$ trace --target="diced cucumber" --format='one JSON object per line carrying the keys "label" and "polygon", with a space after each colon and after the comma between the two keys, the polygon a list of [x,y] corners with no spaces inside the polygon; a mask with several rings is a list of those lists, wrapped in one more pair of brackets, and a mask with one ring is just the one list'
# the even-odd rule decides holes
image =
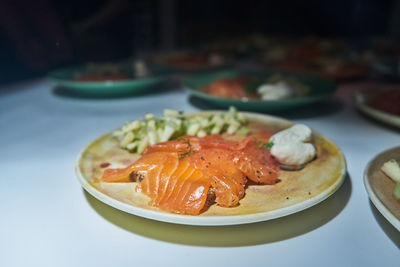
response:
{"label": "diced cucumber", "polygon": [[133,141],[134,137],[134,136],[133,132],[128,132],[124,137],[122,140],[120,145],[123,147],[124,147]]}
{"label": "diced cucumber", "polygon": [[231,114],[236,114],[237,113],[237,109],[233,106],[230,106],[228,113]]}
{"label": "diced cucumber", "polygon": [[140,142],[135,141],[137,142],[128,143],[130,144],[126,145],[126,147],[129,151],[133,151],[138,147],[139,143]]}
{"label": "diced cucumber", "polygon": [[399,182],[397,183],[396,184],[395,188],[393,192],[393,195],[396,200],[400,200],[400,184]]}
{"label": "diced cucumber", "polygon": [[245,123],[246,122],[246,118],[244,114],[240,113],[238,113],[237,118],[240,123]]}
{"label": "diced cucumber", "polygon": [[164,114],[165,117],[177,117],[181,115],[181,112],[176,110],[169,109],[165,109],[163,114]]}
{"label": "diced cucumber", "polygon": [[206,136],[207,134],[204,130],[200,130],[199,132],[198,130],[197,136],[201,138],[202,137]]}
{"label": "diced cucumber", "polygon": [[195,136],[199,130],[200,128],[200,124],[196,123],[191,125],[188,127],[187,134],[189,135],[191,135]]}
{"label": "diced cucumber", "polygon": [[177,130],[182,126],[182,121],[178,119],[168,119],[166,122],[166,126],[169,126],[174,129]]}
{"label": "diced cucumber", "polygon": [[155,120],[151,120],[149,121],[148,121],[147,125],[147,129],[150,130],[155,130],[156,128],[156,122]]}
{"label": "diced cucumber", "polygon": [[164,130],[162,129],[164,128],[157,128],[156,133],[157,131],[157,141],[160,142],[162,138]]}
{"label": "diced cucumber", "polygon": [[222,127],[220,127],[217,125],[215,125],[211,130],[211,132],[209,133],[214,134],[219,134],[222,129]]}
{"label": "diced cucumber", "polygon": [[381,168],[382,171],[393,180],[397,183],[400,183],[400,166],[398,162],[396,160],[392,159],[383,164],[383,165]]}
{"label": "diced cucumber", "polygon": [[170,126],[170,124],[167,124],[163,132],[163,134],[160,140],[162,142],[168,141],[173,134],[174,134],[175,130],[175,128]]}
{"label": "diced cucumber", "polygon": [[151,120],[155,118],[154,114],[150,113],[146,114],[145,115],[145,119],[147,120]]}
{"label": "diced cucumber", "polygon": [[122,130],[121,128],[121,130],[117,130],[113,132],[113,136],[120,137],[121,137],[125,134],[124,133]]}
{"label": "diced cucumber", "polygon": [[248,135],[250,131],[249,128],[245,127],[241,127],[237,132],[237,134],[241,135],[242,136],[246,136]]}
{"label": "diced cucumber", "polygon": [[122,128],[123,132],[127,132],[139,129],[141,126],[141,121],[133,121],[133,122],[126,124],[125,127]]}
{"label": "diced cucumber", "polygon": [[156,144],[157,142],[157,135],[155,130],[151,131],[148,132],[148,137],[150,145]]}
{"label": "diced cucumber", "polygon": [[234,124],[232,124],[228,127],[227,132],[228,134],[232,134],[236,132],[238,130],[239,126],[240,125]]}
{"label": "diced cucumber", "polygon": [[202,128],[206,128],[207,127],[210,125],[210,121],[209,120],[205,118],[201,118],[199,121],[200,124]]}
{"label": "diced cucumber", "polygon": [[140,154],[142,154],[149,144],[149,139],[146,135],[140,142],[138,146],[137,151]]}
{"label": "diced cucumber", "polygon": [[130,151],[141,153],[145,150],[147,146],[172,139],[184,135],[189,135],[203,137],[209,134],[219,134],[225,132],[232,134],[236,133],[244,136],[249,133],[249,129],[245,127],[246,119],[244,115],[240,113],[234,108],[230,108],[228,112],[223,112],[210,115],[201,115],[186,117],[181,111],[171,110],[164,110],[163,116],[158,118],[150,113],[146,114],[144,120],[138,120],[126,123],[118,130],[114,131],[113,136],[118,137],[121,147]]}

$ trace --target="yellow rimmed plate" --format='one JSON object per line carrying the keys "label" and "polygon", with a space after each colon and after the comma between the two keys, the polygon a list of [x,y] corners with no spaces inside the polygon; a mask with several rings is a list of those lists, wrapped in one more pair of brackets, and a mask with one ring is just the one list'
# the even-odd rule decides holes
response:
{"label": "yellow rimmed plate", "polygon": [[[111,133],[106,134],[93,141],[80,153],[76,165],[76,174],[81,185],[92,195],[99,200],[115,208],[132,214],[150,219],[166,222],[190,225],[230,225],[250,223],[268,220],[285,216],[311,207],[326,199],[336,191],[344,181],[346,169],[345,159],[339,148],[331,141],[319,133],[313,130],[313,142],[317,149],[317,158],[300,171],[282,171],[279,184],[273,185],[252,185],[247,188],[245,196],[237,207],[225,208],[214,205],[199,216],[181,215],[164,212],[155,207],[148,205],[149,198],[142,194],[135,192],[136,183],[96,183],[95,179],[100,178],[105,168],[113,168],[124,167],[135,161],[139,156],[120,149],[117,140],[113,139]],[[249,120],[251,129],[267,129],[273,132],[292,126],[292,122],[277,117],[245,112],[246,116]],[[218,111],[209,111],[195,114],[210,114]]]}

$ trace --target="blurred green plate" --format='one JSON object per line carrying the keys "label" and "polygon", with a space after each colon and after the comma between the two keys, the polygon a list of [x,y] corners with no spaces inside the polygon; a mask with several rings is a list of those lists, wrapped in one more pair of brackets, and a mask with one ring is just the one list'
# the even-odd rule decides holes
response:
{"label": "blurred green plate", "polygon": [[[192,76],[184,80],[184,86],[191,94],[215,106],[226,108],[233,106],[241,110],[274,112],[288,110],[296,108],[319,101],[331,96],[336,91],[337,87],[336,83],[328,79],[317,76],[297,72],[279,71],[249,72],[243,72],[231,70],[222,71]],[[268,77],[279,74],[286,77],[294,78],[298,81],[310,87],[310,91],[307,96],[288,99],[271,101],[272,100],[245,100],[225,98],[211,95],[201,91],[201,87],[209,84],[217,79],[225,77],[234,77],[242,75],[261,78],[265,81]]]}
{"label": "blurred green plate", "polygon": [[[169,68],[153,65],[147,66],[150,72],[150,76],[139,78],[134,77],[133,67],[129,64],[115,64],[114,68],[119,70],[118,73],[126,75],[128,79],[124,80],[88,81],[76,81],[75,79],[76,75],[89,73],[91,74],[96,73],[91,65],[74,67],[56,70],[48,74],[49,79],[58,86],[78,94],[97,96],[111,96],[141,93],[145,92],[155,86],[164,81],[172,72]],[[103,65],[96,65],[95,69],[101,69]]]}

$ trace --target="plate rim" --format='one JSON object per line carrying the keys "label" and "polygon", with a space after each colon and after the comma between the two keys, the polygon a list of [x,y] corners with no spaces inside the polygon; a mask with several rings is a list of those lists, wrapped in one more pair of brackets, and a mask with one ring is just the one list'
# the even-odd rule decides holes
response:
{"label": "plate rim", "polygon": [[[48,79],[53,82],[56,83],[65,85],[65,84],[69,85],[78,86],[76,85],[91,87],[91,86],[96,87],[100,86],[103,87],[109,87],[122,85],[126,86],[127,85],[132,85],[135,83],[142,82],[146,82],[158,80],[168,77],[168,74],[166,74],[154,76],[145,77],[136,79],[131,78],[124,80],[120,80],[112,81],[114,80],[98,81],[89,81],[85,82],[77,81],[72,80],[53,77],[53,72],[52,72],[48,74]],[[55,71],[59,71],[61,70],[57,70]]]}
{"label": "plate rim", "polygon": [[[51,71],[46,74],[46,78],[57,85],[72,87],[84,87],[85,90],[90,89],[96,90],[100,87],[103,89],[105,88],[110,89],[115,86],[123,86],[121,87],[134,86],[139,85],[139,83],[156,83],[166,79],[174,73],[170,68],[164,67],[164,72],[149,76],[134,78],[136,77],[130,77],[127,79],[123,80],[91,81],[85,81],[85,82],[69,79],[57,77],[59,73],[67,72],[69,74],[75,71],[86,67],[86,65],[77,65],[56,69]],[[150,66],[159,67],[154,64]]]}
{"label": "plate rim", "polygon": [[[96,141],[110,134],[111,132],[104,134],[93,140],[80,151],[75,163],[75,173],[81,186],[90,194],[98,200],[117,209],[136,216],[163,222],[186,225],[203,226],[215,226],[236,225],[253,223],[275,219],[287,216],[304,210],[316,205],[325,200],[337,191],[345,181],[347,170],[347,163],[344,155],[342,151],[334,142],[327,138],[322,134],[312,129],[314,133],[317,133],[334,144],[337,148],[339,152],[343,166],[338,177],[332,185],[319,194],[308,199],[290,206],[270,211],[251,214],[241,215],[213,216],[204,216],[180,215],[157,210],[153,210],[137,207],[123,202],[113,198],[98,190],[87,181],[80,170],[80,161],[84,152]],[[257,118],[267,118],[292,123],[291,121],[275,116],[253,113],[255,112],[240,112]],[[202,113],[211,113],[216,112],[220,113],[221,111],[212,110],[199,112],[189,113],[187,115]]]}
{"label": "plate rim", "polygon": [[361,89],[356,91],[353,98],[357,108],[366,115],[382,123],[395,127],[400,128],[400,117],[374,108],[367,104],[365,98],[365,93],[366,93],[364,89]]}
{"label": "plate rim", "polygon": [[400,149],[400,146],[396,146],[385,150],[375,155],[368,163],[365,168],[363,177],[364,182],[364,186],[371,201],[383,217],[395,228],[399,231],[400,231],[400,220],[394,216],[386,206],[379,198],[375,193],[370,183],[368,173],[370,169],[372,164],[377,158],[390,151],[394,149]]}

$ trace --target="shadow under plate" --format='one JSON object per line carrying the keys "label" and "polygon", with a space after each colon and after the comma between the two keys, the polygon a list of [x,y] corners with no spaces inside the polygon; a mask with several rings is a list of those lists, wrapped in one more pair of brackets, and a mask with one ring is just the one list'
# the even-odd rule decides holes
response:
{"label": "shadow under plate", "polygon": [[391,224],[387,220],[379,211],[369,199],[370,208],[376,220],[380,226],[386,234],[396,246],[400,249],[400,232]]}
{"label": "shadow under plate", "polygon": [[341,187],[332,196],[318,204],[306,210],[284,217],[268,221],[249,224],[225,226],[193,226],[168,223],[147,219],[123,212],[101,202],[83,190],[87,201],[98,214],[115,225],[129,232],[146,237],[167,242],[181,244],[196,246],[219,247],[232,247],[256,245],[280,241],[304,234],[313,230],[327,223],[339,214],[347,204],[351,195],[352,190],[351,179],[347,173],[346,177]]}

